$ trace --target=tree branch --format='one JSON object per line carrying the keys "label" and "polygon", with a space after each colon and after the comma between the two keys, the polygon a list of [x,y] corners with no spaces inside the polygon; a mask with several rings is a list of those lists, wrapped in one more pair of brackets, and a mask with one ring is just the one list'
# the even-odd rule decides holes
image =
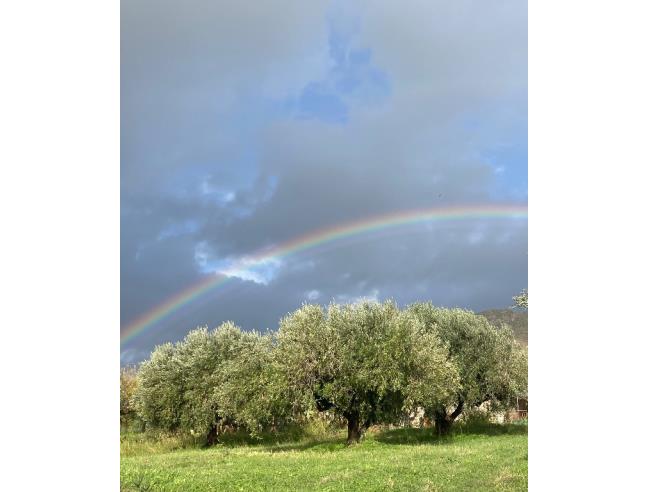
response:
{"label": "tree branch", "polygon": [[454,420],[462,413],[464,406],[464,400],[460,398],[458,405],[454,411],[450,414],[450,419]]}

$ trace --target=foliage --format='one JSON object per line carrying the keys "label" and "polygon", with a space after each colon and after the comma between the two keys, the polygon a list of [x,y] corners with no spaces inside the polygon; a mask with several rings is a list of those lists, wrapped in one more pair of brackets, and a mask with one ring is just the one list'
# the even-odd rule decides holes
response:
{"label": "foliage", "polygon": [[516,307],[522,308],[524,309],[528,309],[528,293],[526,289],[523,289],[521,293],[518,295],[513,297],[513,301],[514,301]]}
{"label": "foliage", "polygon": [[433,414],[438,431],[446,431],[440,425],[449,427],[464,408],[472,408],[488,402],[492,409],[513,406],[516,397],[526,394],[527,373],[525,349],[516,342],[510,329],[504,326],[498,328],[491,325],[486,318],[462,309],[448,309],[438,308],[429,303],[417,303],[407,309],[423,323],[427,332],[435,334],[447,345],[451,357],[458,370],[460,381],[455,388],[454,402],[452,407],[442,404],[427,407],[428,412]]}
{"label": "foliage", "polygon": [[147,426],[161,429],[173,430],[179,427],[181,410],[183,405],[183,382],[180,364],[176,356],[176,349],[171,343],[166,343],[155,348],[148,360],[142,363],[138,372],[137,383],[137,389],[134,396],[135,409]]}
{"label": "foliage", "polygon": [[136,417],[136,413],[134,403],[134,396],[137,386],[137,373],[135,368],[131,367],[125,367],[120,370],[120,422],[122,425],[126,425],[132,422]]}
{"label": "foliage", "polygon": [[305,305],[281,321],[278,334],[277,357],[286,383],[293,392],[302,396],[301,402],[309,403],[320,411],[331,411],[347,420],[349,442],[357,441],[364,430],[375,423],[394,422],[408,406],[447,399],[457,382],[455,367],[449,362],[446,350],[435,334],[424,332],[424,326],[408,312],[401,312],[393,302],[379,303],[364,303],[345,305],[330,304],[326,311],[319,305]]}
{"label": "foliage", "polygon": [[257,336],[252,333],[245,333],[228,321],[212,331],[202,328],[191,331],[182,341],[174,345],[165,344],[156,348],[148,361],[142,364],[139,373],[139,384],[135,399],[138,411],[144,421],[150,426],[166,430],[182,429],[201,436],[213,431],[221,420],[229,415],[223,412],[219,400],[221,396],[219,388],[225,381],[224,366],[249,346],[248,340]]}
{"label": "foliage", "polygon": [[349,443],[357,441],[372,424],[400,422],[404,414],[423,406],[436,424],[449,426],[463,411],[487,402],[492,410],[512,406],[516,396],[526,395],[526,352],[514,339],[509,328],[492,326],[485,317],[460,309],[440,309],[428,303],[413,305],[402,311],[390,300],[384,303],[367,302],[345,305],[332,304],[325,308],[318,305],[306,305],[281,320],[279,330],[265,335],[243,331],[231,323],[225,323],[213,331],[202,328],[191,331],[180,343],[157,346],[149,360],[142,364],[136,375],[123,372],[121,416],[134,410],[149,430],[180,431],[214,444],[223,424],[244,428],[255,436],[290,425],[307,423],[320,411],[328,421],[346,422]]}
{"label": "foliage", "polygon": [[263,335],[252,333],[243,333],[238,346],[236,357],[232,357],[223,363],[220,369],[220,384],[214,389],[223,415],[228,415],[239,424],[245,426],[253,435],[257,435],[264,428],[275,428],[286,423],[291,417],[292,404],[275,359],[273,334]]}

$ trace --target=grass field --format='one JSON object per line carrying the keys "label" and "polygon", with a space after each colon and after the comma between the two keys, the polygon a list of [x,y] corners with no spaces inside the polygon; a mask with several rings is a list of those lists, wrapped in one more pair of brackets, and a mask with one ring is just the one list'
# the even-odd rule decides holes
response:
{"label": "grass field", "polygon": [[235,439],[210,449],[201,449],[173,438],[151,440],[142,434],[122,435],[121,452],[121,486],[123,491],[212,491],[235,490],[241,491],[262,490],[415,490],[438,491],[527,490],[527,426],[519,425],[489,425],[474,429],[461,429],[451,438],[440,441],[433,438],[429,429],[400,429],[369,433],[359,445],[348,447],[344,446],[344,436],[302,438],[281,442],[276,439],[255,444]]}

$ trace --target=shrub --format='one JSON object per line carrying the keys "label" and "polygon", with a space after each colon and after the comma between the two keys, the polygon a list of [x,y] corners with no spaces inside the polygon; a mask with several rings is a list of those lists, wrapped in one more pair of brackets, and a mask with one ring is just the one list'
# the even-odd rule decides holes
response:
{"label": "shrub", "polygon": [[120,369],[120,424],[124,426],[128,426],[134,422],[137,417],[137,415],[134,404],[134,397],[137,386],[137,370],[133,367],[128,367]]}

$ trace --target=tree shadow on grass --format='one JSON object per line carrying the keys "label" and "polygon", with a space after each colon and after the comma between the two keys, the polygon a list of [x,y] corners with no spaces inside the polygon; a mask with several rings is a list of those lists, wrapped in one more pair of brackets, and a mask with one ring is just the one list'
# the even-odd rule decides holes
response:
{"label": "tree shadow on grass", "polygon": [[247,447],[271,453],[298,451],[313,449],[327,452],[337,450],[344,448],[345,439],[341,436],[313,436],[297,429],[292,429],[288,432],[270,433],[263,433],[257,437],[253,437],[244,432],[229,433],[220,436],[220,442],[218,446],[232,449],[242,447]]}
{"label": "tree shadow on grass", "polygon": [[527,426],[518,424],[488,424],[470,425],[456,424],[450,436],[440,437],[435,434],[434,428],[405,428],[386,430],[375,434],[374,439],[378,442],[386,444],[401,445],[440,445],[453,442],[455,438],[472,435],[485,435],[489,436],[512,435],[523,435],[527,434]]}
{"label": "tree shadow on grass", "polygon": [[460,423],[455,426],[454,433],[456,435],[469,434],[494,436],[503,435],[524,435],[528,433],[528,425],[525,423],[508,423],[504,424],[475,422],[476,423]]}
{"label": "tree shadow on grass", "polygon": [[[444,437],[437,437],[434,428],[400,428],[385,430],[371,430],[362,442],[373,441],[383,444],[396,445],[441,445],[451,443],[458,439],[473,436],[480,436],[523,435],[527,434],[527,425],[518,423],[506,424],[499,424],[480,422],[459,422],[454,425],[451,435]],[[337,435],[330,435],[312,436],[299,429],[290,429],[289,431],[276,433],[264,433],[256,437],[252,437],[244,431],[227,433],[220,436],[218,447],[229,449],[246,447],[269,453],[276,453],[311,450],[325,453],[343,450],[347,447],[344,432]]]}
{"label": "tree shadow on grass", "polygon": [[300,442],[295,442],[284,445],[280,444],[268,447],[267,451],[271,453],[277,453],[295,451],[302,451],[309,450],[321,452],[331,452],[338,451],[346,447],[344,438],[328,438],[330,439],[307,440]]}
{"label": "tree shadow on grass", "polygon": [[384,430],[375,434],[373,439],[383,444],[402,445],[440,444],[451,439],[450,437],[444,438],[440,438],[435,435],[434,429],[430,428],[412,429],[414,428],[401,428],[397,429]]}
{"label": "tree shadow on grass", "polygon": [[219,434],[219,445],[226,447],[264,447],[289,443],[299,442],[310,437],[306,430],[298,426],[290,426],[278,432],[272,432],[268,431],[259,433],[252,435],[245,429],[233,430],[228,430]]}
{"label": "tree shadow on grass", "polygon": [[[434,428],[402,428],[370,431],[360,444],[374,442],[391,445],[442,445],[451,443],[458,439],[471,436],[480,436],[523,435],[527,434],[527,425],[515,424],[494,424],[480,423],[456,423],[450,436],[438,437],[435,433]],[[247,445],[258,446],[260,450],[270,453],[277,453],[308,450],[326,453],[347,449],[345,435],[326,437],[310,437],[304,436],[300,439],[282,439],[280,435],[268,440],[255,441]]]}

